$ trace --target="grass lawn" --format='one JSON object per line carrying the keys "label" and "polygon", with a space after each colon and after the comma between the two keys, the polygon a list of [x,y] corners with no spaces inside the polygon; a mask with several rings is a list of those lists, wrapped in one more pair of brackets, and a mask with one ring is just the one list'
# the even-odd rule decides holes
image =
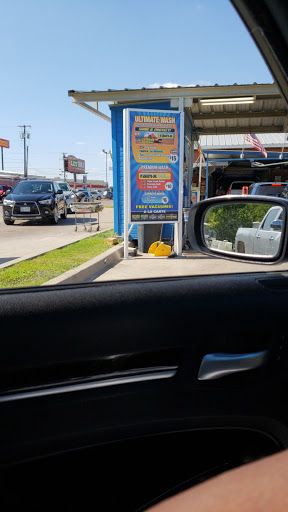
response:
{"label": "grass lawn", "polygon": [[114,230],[109,230],[90,237],[86,238],[62,248],[50,251],[41,256],[36,257],[32,259],[21,262],[6,268],[0,269],[0,288],[7,288],[29,286],[38,286],[48,281],[69,270],[74,268],[106,251],[111,248],[111,245],[105,243],[105,239],[114,235]]}

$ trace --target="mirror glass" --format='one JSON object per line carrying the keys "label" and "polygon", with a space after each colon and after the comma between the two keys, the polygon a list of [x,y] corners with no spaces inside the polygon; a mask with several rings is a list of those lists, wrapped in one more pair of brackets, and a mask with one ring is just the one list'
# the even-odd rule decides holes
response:
{"label": "mirror glass", "polygon": [[202,229],[205,243],[211,250],[256,255],[271,257],[275,257],[280,249],[283,230],[284,210],[282,206],[274,205],[271,203],[243,203],[223,204],[209,207],[205,213]]}

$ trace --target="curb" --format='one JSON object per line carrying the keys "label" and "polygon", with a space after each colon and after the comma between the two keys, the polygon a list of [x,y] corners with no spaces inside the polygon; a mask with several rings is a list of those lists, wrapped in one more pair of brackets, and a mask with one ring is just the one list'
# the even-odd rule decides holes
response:
{"label": "curb", "polygon": [[42,284],[41,286],[51,286],[61,284],[73,284],[86,282],[96,278],[100,275],[105,272],[122,258],[124,254],[124,245],[121,243],[79,266],[60,275]]}

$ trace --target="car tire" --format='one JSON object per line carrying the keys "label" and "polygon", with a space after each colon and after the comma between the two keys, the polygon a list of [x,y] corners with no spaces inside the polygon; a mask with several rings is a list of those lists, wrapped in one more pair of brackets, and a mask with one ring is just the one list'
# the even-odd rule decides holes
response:
{"label": "car tire", "polygon": [[4,219],[4,223],[7,225],[13,225],[15,221],[13,220],[8,219]]}
{"label": "car tire", "polygon": [[101,196],[99,196],[98,195],[97,200],[101,200]]}
{"label": "car tire", "polygon": [[53,218],[52,216],[49,220],[51,225],[52,224],[58,224],[59,216],[58,209],[55,205],[54,213]]}
{"label": "car tire", "polygon": [[65,202],[64,211],[61,215],[61,219],[66,219],[67,217],[67,205]]}

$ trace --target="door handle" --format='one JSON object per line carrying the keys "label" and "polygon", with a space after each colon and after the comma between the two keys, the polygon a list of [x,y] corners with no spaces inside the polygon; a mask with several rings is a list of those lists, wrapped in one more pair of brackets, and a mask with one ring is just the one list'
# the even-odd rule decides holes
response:
{"label": "door handle", "polygon": [[202,359],[198,374],[198,380],[212,380],[221,378],[228,375],[258,368],[265,364],[268,357],[268,350],[258,352],[237,354],[221,353],[214,353],[205,355]]}

